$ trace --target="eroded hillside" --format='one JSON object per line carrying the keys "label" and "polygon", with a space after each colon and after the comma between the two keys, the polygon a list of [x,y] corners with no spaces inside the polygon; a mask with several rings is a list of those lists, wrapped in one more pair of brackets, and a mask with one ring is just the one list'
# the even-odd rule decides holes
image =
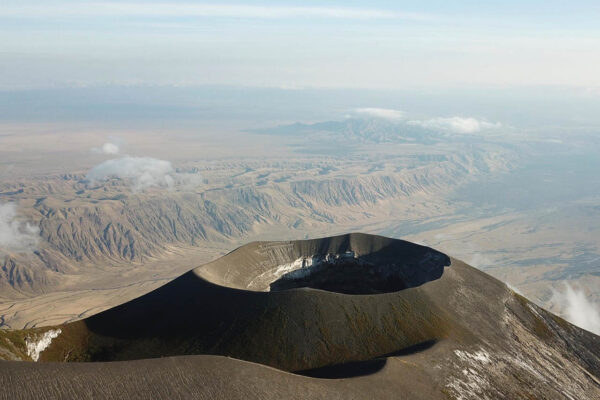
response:
{"label": "eroded hillside", "polygon": [[517,156],[501,145],[454,154],[446,152],[415,153],[364,160],[342,161],[332,158],[295,160],[231,162],[204,165],[200,163],[187,167],[201,178],[201,183],[164,189],[153,188],[135,192],[127,180],[114,179],[107,182],[88,182],[83,174],[67,174],[4,184],[1,190],[2,200],[18,202],[21,213],[39,228],[42,240],[33,254],[11,254],[3,256],[0,285],[4,295],[35,294],[61,287],[70,275],[80,275],[98,266],[143,263],[166,254],[172,246],[194,246],[225,242],[234,243],[243,238],[261,237],[267,229],[275,234],[282,229],[302,238],[307,232],[323,231],[334,225],[340,229],[349,226],[359,227],[393,217],[413,220],[426,215],[431,218],[444,206],[444,202],[436,200],[458,185],[468,182],[481,175],[509,169]]}

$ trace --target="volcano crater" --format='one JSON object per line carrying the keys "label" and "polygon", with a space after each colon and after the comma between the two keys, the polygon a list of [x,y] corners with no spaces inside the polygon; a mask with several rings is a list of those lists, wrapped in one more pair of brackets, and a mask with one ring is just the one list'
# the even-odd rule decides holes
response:
{"label": "volcano crater", "polygon": [[444,267],[449,264],[447,257],[441,253],[426,253],[418,262],[418,269],[414,262],[405,262],[401,259],[384,262],[359,256],[352,250],[339,254],[314,255],[309,257],[302,257],[289,264],[280,265],[274,268],[274,279],[269,284],[269,291],[274,292],[298,288],[309,288],[354,295],[387,293],[399,291],[408,288],[418,286],[441,277]]}

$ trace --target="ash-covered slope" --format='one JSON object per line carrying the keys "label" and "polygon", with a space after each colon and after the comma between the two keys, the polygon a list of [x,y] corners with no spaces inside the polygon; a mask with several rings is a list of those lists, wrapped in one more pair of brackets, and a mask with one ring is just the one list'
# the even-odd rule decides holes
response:
{"label": "ash-covered slope", "polygon": [[[82,393],[109,396],[121,389],[125,393],[171,393],[182,398],[191,394],[201,398],[331,398],[398,397],[430,399],[533,398],[563,398],[592,399],[600,397],[600,338],[574,326],[530,303],[490,276],[434,250],[403,241],[362,234],[351,234],[331,238],[289,242],[259,242],[248,244],[215,261],[195,269],[145,296],[78,322],[55,327],[16,332],[3,343],[12,343],[11,358],[18,358],[44,340],[43,346],[37,346],[39,361],[112,361],[188,355],[198,356],[114,363],[38,364],[0,364],[0,381],[14,393],[29,373],[54,382],[49,389],[38,383],[29,385],[30,391],[24,398],[51,396],[57,393]],[[220,355],[250,361],[255,364],[213,356]],[[114,382],[120,374],[126,374],[131,378]],[[89,385],[83,380],[77,376],[90,376]],[[27,350],[21,349],[20,341],[30,346]],[[265,366],[296,373],[292,375]]]}
{"label": "ash-covered slope", "polygon": [[[450,318],[430,300],[417,291],[405,290],[439,278],[450,261],[448,257],[432,249],[397,240],[357,234],[308,241],[286,242],[258,242],[247,245],[214,262],[194,270],[144,296],[81,321],[61,327],[62,333],[42,355],[41,360],[101,361],[136,359],[187,354],[218,354],[252,361],[290,371],[310,369],[332,364],[368,359],[427,341],[435,341],[445,336],[451,327]],[[295,281],[289,275],[295,271],[315,274],[315,281],[295,282],[297,289],[268,291],[271,284]],[[306,289],[321,280],[321,270],[350,270],[354,273],[334,274],[327,291]],[[356,294],[371,293],[367,295],[345,295],[354,287]],[[302,260],[313,264],[302,269]]]}

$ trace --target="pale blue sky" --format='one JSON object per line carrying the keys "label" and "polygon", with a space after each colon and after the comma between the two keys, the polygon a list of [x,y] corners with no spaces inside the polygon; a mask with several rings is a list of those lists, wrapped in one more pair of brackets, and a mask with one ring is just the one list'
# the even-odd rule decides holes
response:
{"label": "pale blue sky", "polygon": [[109,85],[168,85],[189,86],[211,84],[294,88],[315,87],[353,88],[500,87],[543,85],[584,87],[595,93],[600,91],[600,2],[596,1],[400,1],[321,1],[234,2],[132,1],[104,2],[51,0],[39,1],[3,0],[0,10],[0,89],[12,89]]}

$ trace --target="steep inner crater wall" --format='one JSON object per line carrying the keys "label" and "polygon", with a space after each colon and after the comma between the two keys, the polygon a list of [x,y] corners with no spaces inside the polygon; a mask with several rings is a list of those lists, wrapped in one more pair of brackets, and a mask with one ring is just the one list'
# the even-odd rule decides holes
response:
{"label": "steep inner crater wall", "polygon": [[[418,267],[422,270],[422,274],[409,273],[409,266],[400,260],[390,263],[370,262],[351,251],[340,254],[315,255],[311,257],[301,258],[290,264],[275,267],[275,279],[268,285],[271,292],[304,287],[348,294],[373,294],[393,292],[420,285],[426,282],[437,279],[442,275],[445,262],[444,257],[432,255],[423,259]],[[416,267],[411,263],[410,267]]]}
{"label": "steep inner crater wall", "polygon": [[411,287],[415,287],[440,278],[444,272],[444,268],[450,265],[449,256],[430,248],[399,240],[357,233],[327,238],[290,242],[256,242],[243,247],[214,262],[198,268],[195,273],[211,282],[228,287],[259,292],[277,292],[298,288],[311,288],[347,294],[373,294],[394,292]]}

